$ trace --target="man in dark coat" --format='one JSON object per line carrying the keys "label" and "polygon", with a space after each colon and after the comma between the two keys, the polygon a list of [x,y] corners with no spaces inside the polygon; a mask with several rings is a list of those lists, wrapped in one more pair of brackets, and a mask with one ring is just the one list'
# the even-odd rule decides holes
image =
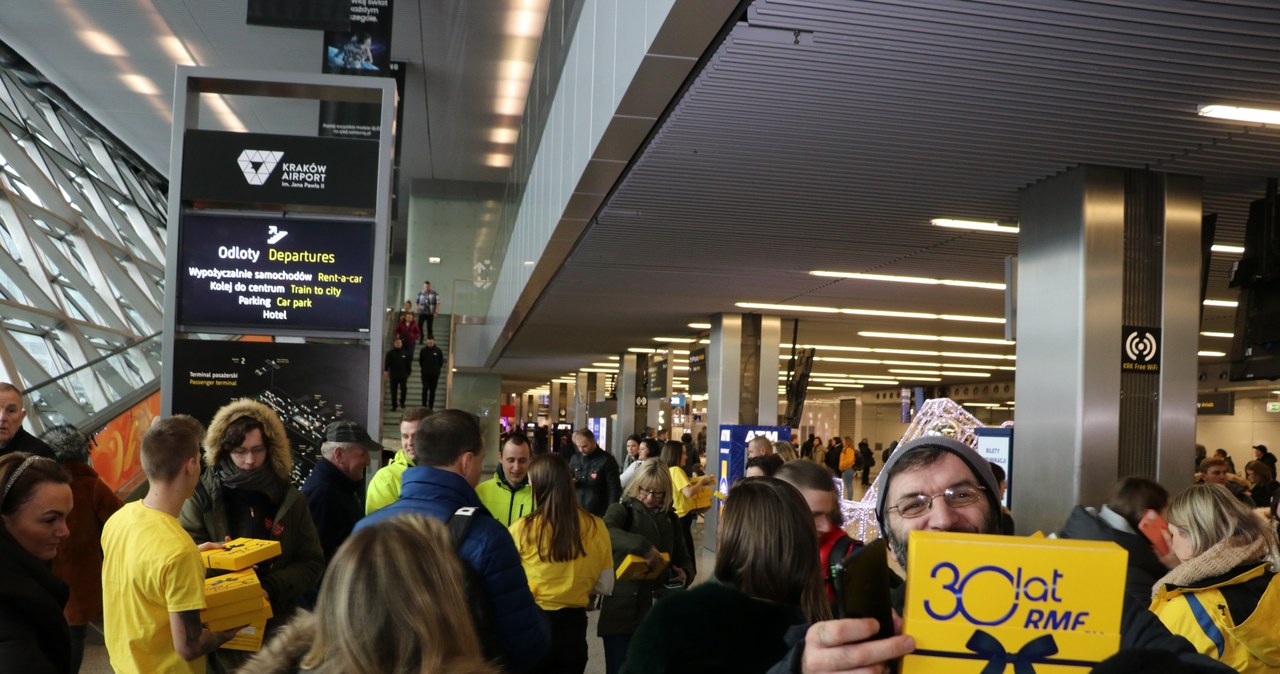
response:
{"label": "man in dark coat", "polygon": [[402,340],[397,337],[394,341],[392,350],[387,352],[384,362],[384,371],[387,375],[390,382],[391,409],[395,411],[399,407],[404,407],[407,393],[407,382],[411,372],[412,360],[411,354],[404,349]]}
{"label": "man in dark coat", "polygon": [[18,388],[8,382],[0,382],[0,456],[14,452],[26,452],[52,459],[56,457],[51,448],[21,427],[26,415],[25,403]]}
{"label": "man in dark coat", "polygon": [[422,374],[422,406],[433,410],[439,377],[444,363],[444,355],[433,338],[428,337],[425,348],[420,352],[419,357],[420,370]]}
{"label": "man in dark coat", "polygon": [[580,505],[589,512],[601,518],[609,506],[620,501],[622,493],[620,478],[620,470],[616,460],[611,454],[598,446],[593,432],[587,428],[574,431],[572,439],[579,452],[573,456],[570,465],[573,475]]}
{"label": "man in dark coat", "polygon": [[301,489],[307,500],[327,563],[350,534],[356,524],[364,515],[364,481],[365,469],[370,463],[370,453],[383,450],[359,424],[348,420],[332,422],[326,429],[324,442],[321,447],[322,456]]}

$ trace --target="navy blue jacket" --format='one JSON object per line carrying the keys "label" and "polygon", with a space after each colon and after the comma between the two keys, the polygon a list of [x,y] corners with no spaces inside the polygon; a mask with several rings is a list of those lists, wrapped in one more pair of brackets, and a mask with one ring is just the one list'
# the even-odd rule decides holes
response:
{"label": "navy blue jacket", "polygon": [[505,665],[515,670],[528,670],[539,664],[549,649],[550,631],[545,615],[535,603],[513,539],[505,527],[489,516],[472,487],[457,473],[426,466],[408,468],[403,474],[400,500],[376,511],[357,523],[356,530],[404,513],[420,514],[445,522],[460,507],[476,507],[485,514],[473,522],[459,551],[461,560],[470,566],[482,577],[501,630],[500,640],[505,650]]}
{"label": "navy blue jacket", "polygon": [[327,564],[364,514],[363,482],[351,479],[324,457],[317,462],[301,490],[308,502],[309,507]]}

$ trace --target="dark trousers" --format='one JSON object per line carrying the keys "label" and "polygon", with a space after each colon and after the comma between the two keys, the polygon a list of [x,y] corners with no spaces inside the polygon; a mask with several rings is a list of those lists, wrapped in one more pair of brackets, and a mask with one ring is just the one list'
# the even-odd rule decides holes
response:
{"label": "dark trousers", "polygon": [[606,674],[617,674],[621,671],[624,664],[631,639],[631,635],[606,635],[601,637],[603,644],[606,662]]}
{"label": "dark trousers", "polygon": [[71,666],[70,670],[71,674],[77,674],[81,667],[84,654],[87,625],[74,625],[69,626],[70,638],[70,661]]}
{"label": "dark trousers", "polygon": [[393,410],[398,407],[404,407],[407,393],[407,379],[390,378],[390,395]]}
{"label": "dark trousers", "polygon": [[434,402],[436,395],[438,385],[439,373],[423,373],[422,405],[429,409],[434,409]]}
{"label": "dark trousers", "polygon": [[585,670],[588,659],[588,651],[586,639],[587,617],[585,608],[567,608],[545,613],[549,620],[551,636],[549,653],[535,670],[536,674],[582,674]]}
{"label": "dark trousers", "polygon": [[870,462],[862,467],[862,474],[861,481],[862,485],[866,486],[870,484],[869,477],[871,469]]}
{"label": "dark trousers", "polygon": [[[418,314],[418,321],[419,329],[424,339],[429,338],[434,338],[433,327],[434,317],[434,313]],[[423,326],[425,322],[425,330]]]}
{"label": "dark trousers", "polygon": [[696,576],[696,569],[697,551],[694,550],[694,545],[692,535],[692,527],[697,516],[693,512],[683,517],[679,518],[684,539],[686,544],[686,548],[690,555],[690,562]]}

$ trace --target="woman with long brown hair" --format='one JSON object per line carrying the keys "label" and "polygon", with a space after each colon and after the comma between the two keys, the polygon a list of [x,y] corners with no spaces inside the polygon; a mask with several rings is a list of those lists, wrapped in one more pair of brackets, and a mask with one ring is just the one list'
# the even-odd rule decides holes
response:
{"label": "woman with long brown hair", "polygon": [[420,515],[404,514],[357,531],[338,549],[324,578],[314,614],[302,612],[271,639],[263,650],[238,671],[250,674],[291,674],[304,671],[315,674],[370,674],[388,672],[411,674],[495,674],[500,670],[485,663],[464,594],[464,572],[444,523]]}
{"label": "woman with long brown hair", "polygon": [[[772,477],[746,478],[733,486],[720,517],[714,579],[657,603],[634,634],[623,671],[651,674],[673,671],[729,671],[742,674],[763,673],[784,657],[789,649],[784,638],[789,628],[831,618],[824,592],[817,534],[812,514],[802,496],[793,486]],[[692,630],[701,634],[699,649],[678,648]]]}
{"label": "woman with long brown hair", "polygon": [[551,650],[538,671],[552,673],[580,673],[585,670],[587,659],[586,629],[587,623],[586,609],[593,589],[606,595],[613,586],[613,559],[608,530],[601,519],[589,513],[579,505],[569,465],[558,455],[550,454],[536,458],[531,464],[528,475],[533,495],[534,511],[510,526],[535,602],[546,612],[551,628]]}

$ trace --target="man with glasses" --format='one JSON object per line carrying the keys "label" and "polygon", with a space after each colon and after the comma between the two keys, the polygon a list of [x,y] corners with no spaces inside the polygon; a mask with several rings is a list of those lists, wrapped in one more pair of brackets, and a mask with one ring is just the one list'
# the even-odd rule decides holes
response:
{"label": "man with glasses", "polygon": [[56,457],[49,446],[24,429],[22,425],[26,415],[26,409],[20,390],[11,383],[0,382],[0,456],[15,452],[26,452],[52,459]]}
{"label": "man with glasses", "polygon": [[900,447],[883,468],[884,480],[876,505],[877,521],[890,553],[890,568],[899,576],[893,594],[895,607],[901,612],[905,596],[905,574],[909,531],[916,530],[993,534],[1000,534],[998,486],[987,462],[972,448],[955,440],[938,436],[928,436],[911,441]]}

